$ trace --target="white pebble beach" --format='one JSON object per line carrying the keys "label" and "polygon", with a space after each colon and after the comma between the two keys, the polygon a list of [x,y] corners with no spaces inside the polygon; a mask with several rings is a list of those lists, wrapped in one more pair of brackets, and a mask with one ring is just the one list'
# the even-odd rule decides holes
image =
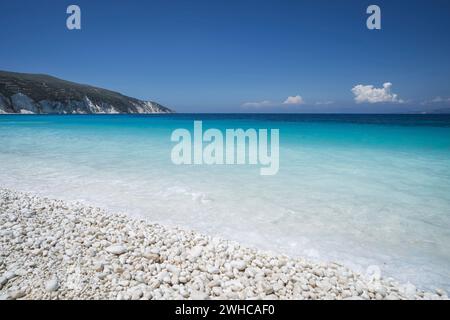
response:
{"label": "white pebble beach", "polygon": [[319,263],[275,254],[241,246],[237,243],[177,228],[170,228],[129,217],[124,214],[116,214],[82,204],[49,199],[6,189],[0,189],[0,299],[219,299],[448,299],[447,294],[438,288],[435,292],[426,292],[418,289],[411,283],[401,284],[392,279],[382,278],[378,272],[368,275],[356,273],[337,263]]}

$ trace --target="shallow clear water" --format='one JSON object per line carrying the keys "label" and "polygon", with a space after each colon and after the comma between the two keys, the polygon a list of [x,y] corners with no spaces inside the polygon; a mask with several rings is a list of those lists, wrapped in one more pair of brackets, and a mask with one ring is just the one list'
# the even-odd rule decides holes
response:
{"label": "shallow clear water", "polygon": [[[409,281],[423,288],[441,287],[450,290],[450,116],[440,115],[179,115],[120,116],[40,116],[0,115],[0,185],[62,199],[76,200],[145,217],[152,221],[194,229],[213,235],[218,235],[260,248],[314,259],[339,261],[362,272],[370,265],[378,265],[384,274],[402,281]],[[194,120],[203,120],[204,128],[280,128],[280,170],[276,176],[259,176],[259,166],[176,166],[169,160],[173,143],[169,140],[174,128],[192,128]]]}

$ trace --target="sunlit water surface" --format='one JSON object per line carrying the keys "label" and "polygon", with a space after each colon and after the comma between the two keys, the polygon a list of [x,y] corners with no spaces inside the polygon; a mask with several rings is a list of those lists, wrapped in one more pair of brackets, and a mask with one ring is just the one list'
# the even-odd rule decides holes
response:
{"label": "sunlit water surface", "polygon": [[[145,217],[154,222],[180,226],[238,241],[247,245],[311,259],[339,261],[362,272],[370,265],[378,265],[385,275],[429,289],[439,287],[450,290],[450,116],[438,115],[182,115],[119,116],[30,116],[12,115],[0,116],[0,186],[68,200],[77,200],[114,210]],[[276,128],[280,130],[280,170],[276,176],[259,176],[259,166],[176,166],[171,161],[171,132],[177,128],[193,128],[193,120],[203,120],[204,128]]]}

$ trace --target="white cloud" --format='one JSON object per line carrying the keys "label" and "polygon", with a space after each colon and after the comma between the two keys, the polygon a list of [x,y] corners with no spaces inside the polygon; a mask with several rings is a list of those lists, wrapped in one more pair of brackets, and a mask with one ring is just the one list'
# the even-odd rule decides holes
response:
{"label": "white cloud", "polygon": [[372,103],[379,103],[386,102],[399,103],[403,103],[404,101],[398,98],[398,95],[391,92],[392,83],[388,82],[384,83],[382,88],[376,88],[372,85],[357,85],[353,87],[351,91],[355,96],[354,98],[356,103],[365,103],[363,102]]}
{"label": "white cloud", "polygon": [[263,100],[265,101],[255,102],[247,102],[241,105],[244,107],[253,108],[255,108],[266,107],[274,105],[269,101],[267,100]]}
{"label": "white cloud", "polygon": [[249,108],[254,108],[271,107],[285,105],[300,105],[305,103],[303,99],[300,95],[295,95],[297,96],[290,96],[286,98],[284,102],[277,102],[275,103],[268,100],[259,101],[255,102],[247,102],[242,104],[242,107]]}
{"label": "white cloud", "polygon": [[433,103],[448,103],[450,102],[450,98],[443,98],[439,96],[437,97],[436,97],[432,100],[430,101]]}
{"label": "white cloud", "polygon": [[424,105],[443,104],[449,104],[450,102],[450,98],[444,98],[440,96],[437,96],[431,100],[427,100],[422,102],[421,104]]}
{"label": "white cloud", "polygon": [[285,105],[299,105],[304,104],[304,100],[303,99],[300,95],[295,95],[297,96],[290,96],[282,103]]}
{"label": "white cloud", "polygon": [[334,104],[334,101],[328,100],[324,101],[318,101],[314,104],[319,105],[329,105]]}

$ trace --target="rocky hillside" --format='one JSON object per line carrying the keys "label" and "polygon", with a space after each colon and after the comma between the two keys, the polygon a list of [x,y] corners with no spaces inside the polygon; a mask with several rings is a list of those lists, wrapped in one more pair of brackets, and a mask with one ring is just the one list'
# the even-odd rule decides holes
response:
{"label": "rocky hillside", "polygon": [[144,101],[125,96],[119,93],[104,89],[63,80],[51,76],[40,74],[29,74],[0,71],[0,113],[24,113],[47,114],[86,114],[105,113],[109,114],[118,113],[171,113],[171,110],[156,103],[151,101]]}

